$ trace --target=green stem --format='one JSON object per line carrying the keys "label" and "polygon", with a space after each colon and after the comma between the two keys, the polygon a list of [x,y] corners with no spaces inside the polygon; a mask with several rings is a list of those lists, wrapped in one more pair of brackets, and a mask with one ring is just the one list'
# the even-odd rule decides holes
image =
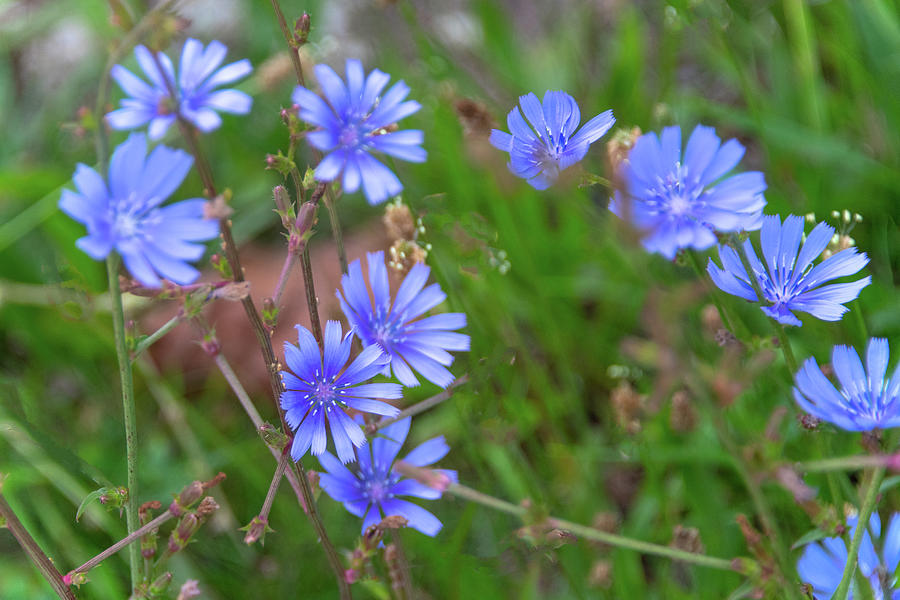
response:
{"label": "green stem", "polygon": [[857,564],[857,557],[864,533],[868,526],[868,522],[877,502],[879,489],[885,474],[885,467],[876,467],[873,471],[868,488],[859,513],[856,527],[848,551],[847,559],[839,586],[833,596],[833,600],[847,600],[851,584]]}
{"label": "green stem", "polygon": [[[633,550],[641,553],[653,555],[720,570],[744,572],[748,566],[748,559],[742,559],[740,568],[735,561],[718,558],[642,541],[610,533],[554,517],[549,517],[548,521],[552,526],[569,531],[577,536],[618,547]],[[529,511],[523,506],[510,503],[462,485],[451,483],[446,491],[466,500],[525,519]]]}
{"label": "green stem", "polygon": [[799,471],[810,472],[826,472],[856,470],[860,469],[878,467],[886,467],[886,464],[893,459],[893,455],[854,455],[854,456],[823,459],[805,462],[795,463],[794,467]]}
{"label": "green stem", "polygon": [[[126,341],[122,300],[118,277],[119,256],[110,252],[107,262],[107,268],[112,310],[115,341],[121,386],[126,443],[126,455],[128,496],[125,510],[127,530],[130,535],[139,527],[138,510],[138,487],[136,475],[137,463],[137,447],[136,414],[131,364]],[[136,589],[140,578],[139,571],[141,562],[140,549],[136,544],[129,547],[129,556],[132,590]]]}
{"label": "green stem", "polygon": [[132,353],[131,360],[134,361],[145,351],[157,341],[179,324],[185,316],[179,313],[164,324],[158,329],[138,343]]}

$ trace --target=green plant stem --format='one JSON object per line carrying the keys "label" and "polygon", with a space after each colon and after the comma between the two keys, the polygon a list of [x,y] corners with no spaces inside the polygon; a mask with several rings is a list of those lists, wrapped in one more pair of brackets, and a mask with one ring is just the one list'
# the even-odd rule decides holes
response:
{"label": "green plant stem", "polygon": [[[51,561],[21,523],[13,510],[0,492],[0,517],[19,544],[54,590],[59,598],[66,600],[75,600],[75,596],[64,582],[62,576]],[[2,478],[0,478],[0,484],[2,484]]]}
{"label": "green plant stem", "polygon": [[886,465],[894,460],[894,455],[853,455],[855,456],[822,459],[812,461],[795,463],[794,468],[800,471],[809,472],[823,472],[846,471],[877,467],[886,467]]}
{"label": "green plant stem", "polygon": [[[772,322],[782,350],[785,359],[786,365],[790,372],[790,377],[792,381],[798,369],[797,363],[792,350],[789,339],[782,324],[773,319]],[[738,254],[752,286],[761,304],[765,302],[765,296],[758,280],[753,270],[743,244],[733,238],[733,246]]]}
{"label": "green plant stem", "polygon": [[132,361],[136,360],[139,356],[151,346],[179,324],[185,315],[179,313],[164,324],[158,329],[137,344],[131,356]]}
{"label": "green plant stem", "polygon": [[833,600],[847,600],[857,563],[857,557],[864,533],[868,526],[869,520],[877,502],[879,489],[885,474],[885,467],[876,467],[872,472],[868,488],[859,513],[856,527],[850,545],[841,581],[833,596]]}
{"label": "green plant stem", "polygon": [[464,374],[452,382],[448,387],[441,392],[433,396],[415,404],[402,411],[394,417],[382,419],[377,422],[369,424],[366,429],[368,434],[371,435],[381,429],[406,418],[419,414],[428,410],[448,399],[452,396],[456,388],[468,382],[469,378],[468,374]]}
{"label": "green plant stem", "polygon": [[[121,386],[126,443],[126,463],[128,496],[125,509],[127,530],[130,535],[139,527],[138,512],[138,487],[136,474],[137,466],[137,446],[136,413],[131,363],[127,347],[124,322],[124,313],[118,277],[119,256],[111,252],[107,259],[107,268],[110,294],[112,302],[112,312],[115,341]],[[132,590],[136,589],[140,578],[139,572],[141,561],[139,548],[132,545],[129,549],[129,556]]]}
{"label": "green plant stem", "polygon": [[[548,523],[557,528],[569,531],[577,536],[618,547],[705,567],[722,570],[744,572],[749,559],[743,559],[740,567],[735,561],[718,558],[642,541],[610,533],[554,517],[548,517]],[[446,491],[466,500],[525,519],[529,511],[523,506],[514,504],[483,493],[460,484],[451,483]]]}

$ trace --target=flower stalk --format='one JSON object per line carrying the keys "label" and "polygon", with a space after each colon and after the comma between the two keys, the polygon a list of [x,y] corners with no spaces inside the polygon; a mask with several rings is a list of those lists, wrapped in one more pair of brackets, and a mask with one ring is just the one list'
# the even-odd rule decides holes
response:
{"label": "flower stalk", "polygon": [[[126,444],[126,467],[128,495],[125,508],[127,532],[131,535],[138,527],[138,486],[136,473],[137,469],[137,445],[136,412],[131,362],[127,347],[122,299],[118,277],[119,255],[111,252],[107,259],[107,268],[115,342],[121,387]],[[139,571],[141,562],[140,557],[140,548],[132,545],[129,549],[129,560],[132,590],[136,589],[140,578]]]}
{"label": "flower stalk", "polygon": [[848,551],[847,559],[839,586],[833,596],[833,600],[847,600],[857,564],[857,559],[864,534],[873,511],[877,503],[880,486],[885,474],[885,467],[876,467],[872,472],[869,485],[859,513],[857,523]]}

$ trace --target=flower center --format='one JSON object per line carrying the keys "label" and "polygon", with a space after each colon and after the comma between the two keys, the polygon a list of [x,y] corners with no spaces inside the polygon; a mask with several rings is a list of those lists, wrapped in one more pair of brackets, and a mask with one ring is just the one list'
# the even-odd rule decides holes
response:
{"label": "flower center", "polygon": [[358,127],[355,123],[349,123],[344,126],[338,137],[338,141],[339,145],[349,148],[355,148],[361,145],[361,141],[362,137]]}
{"label": "flower center", "polygon": [[702,187],[689,185],[687,181],[687,168],[680,163],[676,163],[675,170],[671,172],[664,178],[660,177],[657,182],[657,188],[654,192],[655,200],[660,211],[674,218],[691,217],[694,210],[698,204],[698,199],[703,191]]}

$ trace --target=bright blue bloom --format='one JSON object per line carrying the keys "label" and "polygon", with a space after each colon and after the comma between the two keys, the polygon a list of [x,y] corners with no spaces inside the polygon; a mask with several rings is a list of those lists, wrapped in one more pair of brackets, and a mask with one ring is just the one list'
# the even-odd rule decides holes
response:
{"label": "bright blue bloom", "polygon": [[678,126],[664,128],[660,138],[652,132],[639,137],[620,168],[625,185],[624,192],[617,191],[609,207],[614,214],[631,222],[645,233],[642,243],[648,251],[659,253],[671,260],[682,248],[706,249],[716,243],[715,232],[751,231],[760,228],[766,185],[763,174],[755,171],[725,177],[738,163],[746,150],[736,139],[730,139],[722,145],[713,128],[698,125],[692,133],[682,155],[681,130]]}
{"label": "bright blue bloom", "polygon": [[181,285],[192,283],[200,273],[185,261],[196,261],[204,254],[205,246],[196,242],[208,240],[218,235],[218,221],[204,218],[205,199],[195,198],[160,207],[163,202],[178,188],[190,169],[193,159],[183,151],[158,145],[147,157],[147,144],[143,134],[133,134],[114,150],[109,166],[108,184],[94,169],[79,163],[72,180],[79,192],[64,189],[58,205],[61,210],[87,227],[88,236],[78,239],[76,245],[95,260],[103,260],[113,248],[119,253],[132,276],[147,287],[160,287],[162,277]]}
{"label": "bright blue bloom", "polygon": [[[762,306],[761,311],[782,324],[800,326],[801,322],[791,311],[806,312],[821,320],[839,321],[848,309],[842,304],[857,298],[861,290],[872,282],[870,275],[853,282],[822,285],[834,279],[855,274],[869,262],[866,254],[857,252],[856,248],[848,248],[831,256],[813,267],[813,260],[822,254],[834,234],[834,228],[824,223],[818,224],[800,248],[804,225],[803,217],[789,215],[783,225],[779,216],[765,216],[760,233],[760,245],[768,270],[760,262],[749,240],[744,240],[744,249],[766,300],[772,306]],[[710,259],[707,270],[713,281],[723,291],[750,301],[759,301],[736,250],[727,246],[719,246],[719,253],[724,269],[720,268]]]}
{"label": "bright blue bloom", "polygon": [[[232,83],[248,75],[252,70],[249,60],[244,59],[219,68],[227,52],[226,45],[214,40],[205,49],[200,41],[190,38],[185,41],[181,55],[177,80],[173,66],[169,58],[161,52],[156,55],[163,68],[161,72],[150,50],[141,44],[134,49],[138,63],[151,83],[146,82],[122,66],[116,64],[109,73],[129,97],[122,100],[120,108],[105,115],[108,122],[113,129],[135,129],[149,123],[148,135],[154,140],[161,138],[176,118],[176,111],[203,132],[209,132],[221,126],[221,119],[217,111],[246,115],[250,110],[253,99],[245,93],[234,89],[216,90],[220,86]],[[178,98],[172,100],[172,89]]]}
{"label": "bright blue bloom", "polygon": [[400,193],[403,186],[391,170],[370,154],[373,150],[410,162],[425,162],[427,152],[421,147],[424,137],[421,130],[387,131],[389,126],[421,109],[419,102],[405,99],[410,89],[403,81],[396,82],[383,96],[379,96],[391,77],[375,68],[367,77],[359,60],[347,59],[346,64],[346,84],[329,66],[321,64],[315,67],[316,77],[328,103],[308,89],[298,86],[293,93],[291,100],[300,107],[299,118],[321,129],[307,133],[307,139],[312,146],[327,154],[315,169],[315,178],[321,181],[333,181],[343,174],[342,183],[344,191],[350,193],[357,191],[361,183],[368,202],[374,205]]}
{"label": "bright blue bloom", "polygon": [[795,376],[794,397],[803,410],[848,431],[866,431],[900,426],[900,362],[896,367],[891,378],[885,379],[889,356],[888,341],[883,338],[871,338],[868,345],[865,370],[856,351],[850,347],[839,344],[833,348],[832,367],[841,385],[840,391],[825,377],[814,358],[807,359]]}
{"label": "bright blue bloom", "polygon": [[509,168],[516,176],[527,179],[531,186],[539,190],[546,189],[556,181],[559,172],[582,160],[586,154],[590,145],[604,135],[615,122],[612,111],[608,110],[594,117],[576,133],[581,117],[579,108],[573,97],[562,91],[546,91],[542,103],[533,92],[519,98],[521,111],[516,106],[508,113],[507,122],[511,134],[495,129],[491,131],[490,141],[493,146],[510,154]]}
{"label": "bright blue bloom", "polygon": [[[863,597],[873,596],[877,600],[900,600],[900,591],[895,571],[900,563],[900,513],[894,513],[891,517],[887,531],[878,548],[873,542],[873,536],[877,541],[881,536],[881,521],[877,513],[873,513],[869,521],[869,526],[864,533],[858,556],[858,565],[859,571],[870,586],[870,592]],[[829,600],[839,585],[848,556],[847,548],[843,539],[839,537],[830,537],[806,546],[802,555],[797,564],[797,570],[802,581],[813,586],[814,599],[819,600]],[[859,517],[854,516],[847,519],[851,539]],[[847,598],[859,598],[859,591],[855,582],[851,587],[851,593]]]}
{"label": "bright blue bloom", "polygon": [[369,281],[374,299],[374,307],[370,299],[359,259],[349,265],[349,273],[342,276],[342,291],[335,291],[344,313],[363,345],[380,347],[391,359],[384,369],[386,375],[392,369],[399,382],[408,387],[417,386],[419,382],[413,373],[413,368],[428,380],[445,388],[455,379],[447,367],[455,360],[447,351],[467,351],[471,341],[468,335],[452,332],[466,325],[466,315],[462,313],[446,313],[415,320],[424,313],[444,301],[446,296],[436,282],[423,290],[431,269],[420,262],[413,266],[398,290],[392,306],[389,290],[388,276],[383,252],[367,254]]}
{"label": "bright blue bloom", "polygon": [[399,409],[375,398],[397,399],[402,397],[402,387],[394,383],[365,383],[383,370],[387,358],[377,346],[365,348],[346,369],[353,339],[350,331],[343,337],[340,322],[328,320],[324,334],[324,350],[321,351],[313,335],[304,327],[297,325],[298,346],[284,342],[286,364],[294,372],[281,371],[285,389],[280,400],[287,424],[296,432],[291,449],[291,457],[298,462],[310,447],[313,455],[321,455],[326,449],[326,418],[329,424],[337,453],[341,461],[346,463],[354,460],[353,448],[362,446],[367,441],[360,427],[343,410],[348,407],[362,412],[390,416],[398,415]]}
{"label": "bright blue bloom", "polygon": [[[395,459],[408,434],[412,418],[405,418],[380,430],[370,443],[357,451],[358,469],[351,471],[326,451],[318,458],[327,472],[320,474],[320,486],[331,498],[342,503],[349,512],[363,519],[362,531],[389,516],[400,515],[408,520],[408,525],[429,536],[435,536],[442,527],[441,522],[430,512],[411,502],[397,498],[400,496],[411,496],[430,500],[441,498],[442,492],[412,479],[407,479],[393,469]],[[441,459],[450,451],[443,435],[422,443],[401,460],[413,466],[426,467]],[[434,473],[445,476],[448,483],[457,483],[457,472],[452,470],[434,469]]]}

